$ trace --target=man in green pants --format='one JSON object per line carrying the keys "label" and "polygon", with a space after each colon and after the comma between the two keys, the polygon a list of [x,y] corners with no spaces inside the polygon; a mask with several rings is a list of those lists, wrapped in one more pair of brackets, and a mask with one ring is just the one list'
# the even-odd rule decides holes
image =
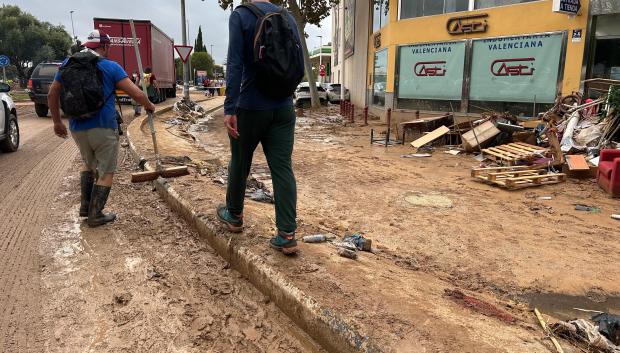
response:
{"label": "man in green pants", "polygon": [[[294,141],[295,117],[292,96],[276,99],[267,97],[256,84],[256,71],[253,65],[253,46],[257,17],[249,8],[239,7],[231,14],[229,22],[229,42],[227,68],[227,88],[225,104],[225,124],[230,137],[231,156],[226,199],[226,204],[217,207],[217,216],[232,232],[241,232],[243,228],[243,209],[246,183],[250,170],[254,151],[260,142],[262,146],[272,175],[274,193],[277,233],[270,241],[271,247],[287,254],[297,253],[297,243],[295,239],[297,194],[291,159]],[[265,14],[276,12],[280,9],[267,1],[255,1],[251,3]],[[293,18],[288,14],[290,26],[294,31],[295,41],[299,44],[299,34]],[[299,51],[295,59],[303,61],[300,44]]]}

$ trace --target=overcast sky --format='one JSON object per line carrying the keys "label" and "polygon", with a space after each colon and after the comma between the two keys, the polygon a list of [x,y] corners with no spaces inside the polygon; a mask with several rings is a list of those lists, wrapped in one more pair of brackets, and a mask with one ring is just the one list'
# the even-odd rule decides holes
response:
{"label": "overcast sky", "polygon": [[[77,38],[84,38],[93,27],[93,17],[116,18],[129,18],[150,20],[178,43],[181,43],[181,29],[180,0],[106,0],[102,1],[92,0],[0,0],[0,3],[14,5],[42,20],[55,24],[62,24],[70,35],[72,30],[71,23],[70,11],[74,9],[73,18]],[[186,15],[190,25],[189,29],[190,33],[189,44],[193,45],[198,29],[198,25],[202,25],[203,39],[208,51],[213,44],[213,55],[216,62],[221,65],[226,55],[228,41],[227,24],[229,12],[221,9],[218,5],[217,0],[186,0]],[[331,21],[327,17],[320,28],[313,26],[307,26],[306,30],[309,35],[308,44],[310,50],[319,46],[318,34],[323,36],[323,44],[329,43],[331,36]],[[240,1],[234,0],[237,5]]]}

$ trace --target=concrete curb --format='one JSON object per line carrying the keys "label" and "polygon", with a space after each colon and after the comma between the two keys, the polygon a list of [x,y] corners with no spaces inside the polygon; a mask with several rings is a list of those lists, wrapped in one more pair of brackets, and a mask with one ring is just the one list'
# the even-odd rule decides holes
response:
{"label": "concrete curb", "polygon": [[[153,182],[156,189],[169,206],[191,224],[213,249],[235,269],[240,273],[265,295],[269,297],[272,301],[302,329],[326,350],[335,353],[354,352],[379,353],[384,351],[378,347],[367,337],[361,335],[347,322],[338,316],[332,309],[320,305],[315,300],[291,283],[279,272],[267,264],[249,248],[235,244],[231,237],[219,235],[216,227],[194,209],[189,202],[181,197],[165,179],[161,178]],[[127,137],[131,153],[136,161],[140,161],[140,153],[131,140],[128,128]],[[150,163],[145,163],[145,170],[154,170]],[[211,113],[222,108],[220,106],[211,110]],[[164,108],[159,114],[166,112]]]}

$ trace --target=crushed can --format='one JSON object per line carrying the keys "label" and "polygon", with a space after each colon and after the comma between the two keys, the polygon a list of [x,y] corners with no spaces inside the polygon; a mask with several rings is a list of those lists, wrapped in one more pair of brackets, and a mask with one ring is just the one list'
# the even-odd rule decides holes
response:
{"label": "crushed can", "polygon": [[355,260],[357,259],[357,254],[355,251],[343,248],[338,248],[337,252],[340,256]]}

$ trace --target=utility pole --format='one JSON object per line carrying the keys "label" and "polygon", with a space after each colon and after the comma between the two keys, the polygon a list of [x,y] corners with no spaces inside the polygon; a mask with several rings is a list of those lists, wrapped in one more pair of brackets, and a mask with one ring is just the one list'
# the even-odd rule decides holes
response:
{"label": "utility pole", "polygon": [[210,55],[211,57],[214,61],[215,64],[215,60],[213,58],[213,44],[211,44],[210,47]]}
{"label": "utility pole", "polygon": [[346,89],[345,84],[345,55],[344,50],[345,46],[344,44],[345,40],[344,19],[344,14],[346,9],[343,2],[342,4],[342,11],[340,11],[340,4],[337,8],[340,13],[338,15],[340,19],[341,32],[340,35],[340,41],[339,45],[340,47],[339,51],[339,55],[341,55],[340,64],[341,64],[340,73],[341,86],[340,95],[341,102],[344,102]]}
{"label": "utility pole", "polygon": [[[189,89],[189,70],[190,72],[189,63],[190,58],[184,63],[183,68],[183,77],[184,83],[183,88],[183,96],[186,102],[190,102]],[[186,0],[181,0],[182,37],[182,43],[185,47],[187,44],[187,32],[185,27],[186,25],[185,1]]]}
{"label": "utility pole", "polygon": [[[190,56],[188,59],[190,70],[190,82],[193,84],[191,85],[195,85],[195,73],[193,67],[192,69],[191,57],[191,53]],[[190,22],[188,18],[187,23],[187,34],[188,40],[191,40],[190,31]],[[196,50],[196,48],[193,49]]]}
{"label": "utility pole", "polygon": [[71,10],[70,13],[72,27],[72,31],[74,42],[77,42],[76,39],[74,27],[73,16],[74,10]]}
{"label": "utility pole", "polygon": [[318,35],[320,36],[316,36],[320,39],[319,54],[319,80],[322,84],[323,82],[323,76],[320,76],[320,72],[322,68],[322,35]]}

